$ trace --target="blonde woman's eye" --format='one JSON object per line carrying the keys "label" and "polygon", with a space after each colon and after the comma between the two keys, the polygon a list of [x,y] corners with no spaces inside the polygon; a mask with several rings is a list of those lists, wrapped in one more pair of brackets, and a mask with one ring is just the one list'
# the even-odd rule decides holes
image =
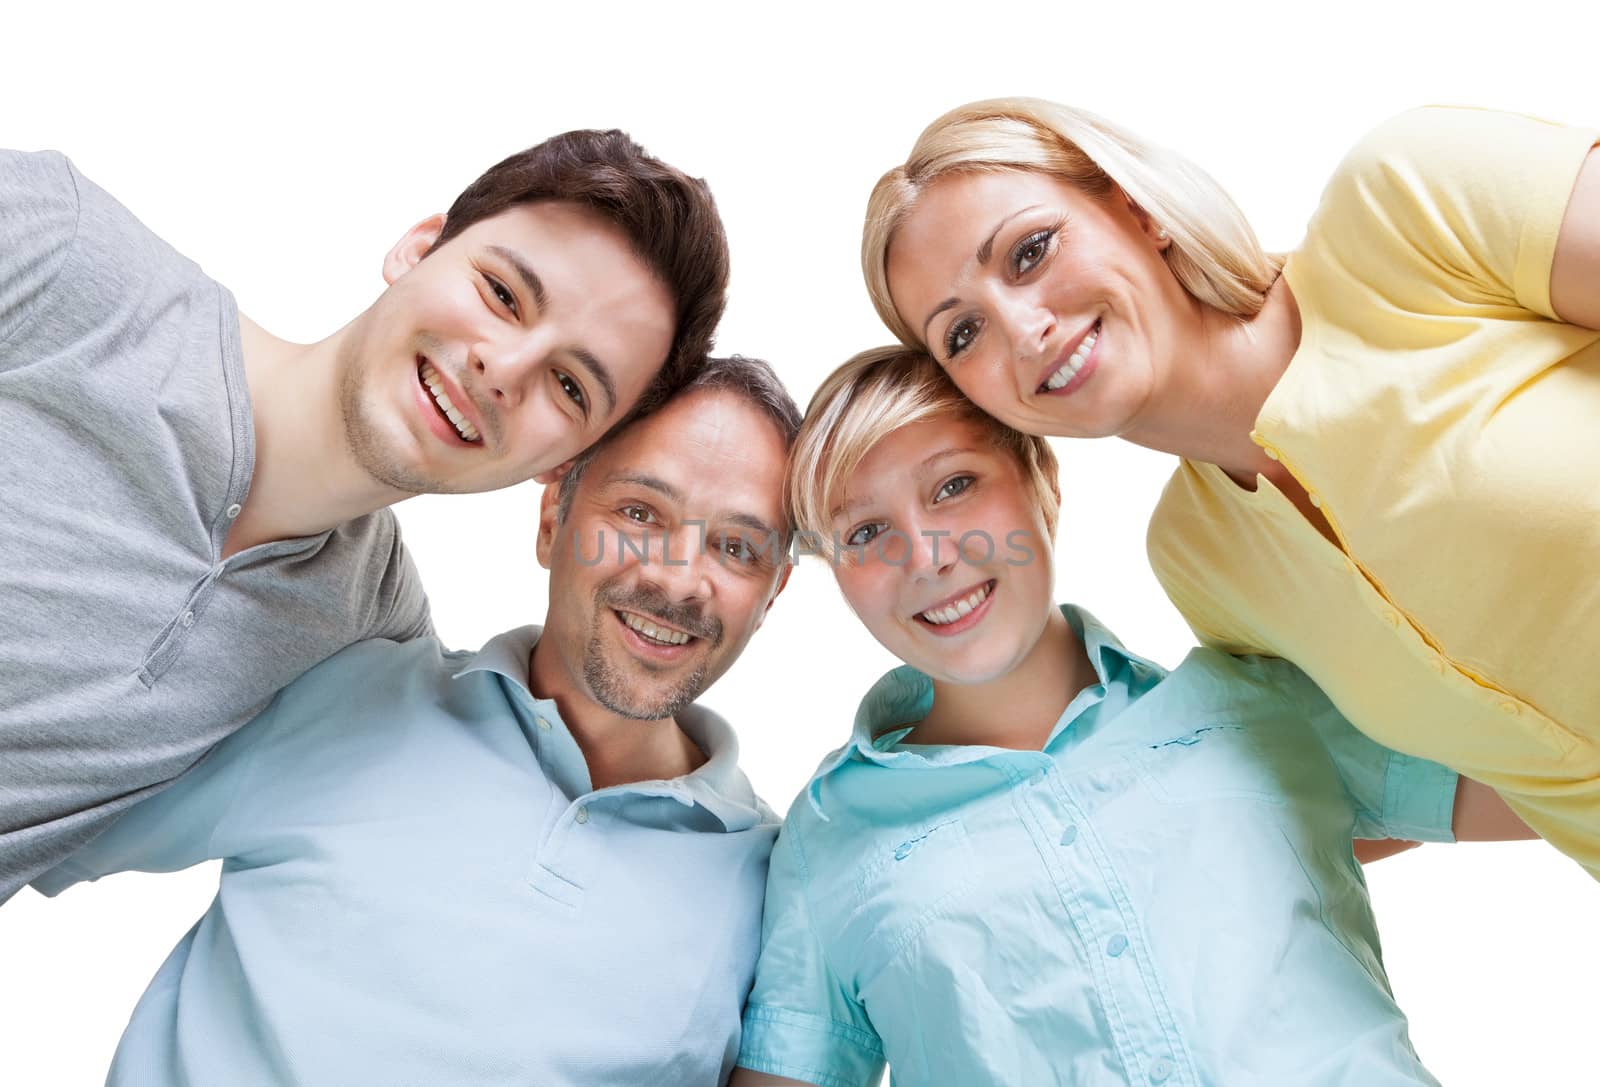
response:
{"label": "blonde woman's eye", "polygon": [[870,523],[859,526],[850,532],[844,541],[848,546],[855,547],[865,546],[883,532],[885,526],[881,523]]}
{"label": "blonde woman's eye", "polygon": [[1011,263],[1014,275],[1021,276],[1036,267],[1048,254],[1056,233],[1054,229],[1044,229],[1029,235],[1021,240],[1013,250]]}
{"label": "blonde woman's eye", "polygon": [[947,360],[953,359],[970,345],[975,338],[980,327],[977,322],[969,318],[963,318],[953,323],[947,331],[945,339],[945,349]]}
{"label": "blonde woman's eye", "polygon": [[942,484],[935,496],[936,502],[958,495],[968,489],[975,481],[975,477],[970,475],[962,475],[953,478]]}

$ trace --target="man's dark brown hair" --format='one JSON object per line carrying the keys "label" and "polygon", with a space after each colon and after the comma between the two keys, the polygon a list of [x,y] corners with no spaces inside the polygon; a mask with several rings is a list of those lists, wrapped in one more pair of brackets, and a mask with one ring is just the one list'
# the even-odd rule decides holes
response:
{"label": "man's dark brown hair", "polygon": [[615,225],[628,240],[634,252],[669,291],[675,304],[674,338],[665,365],[643,395],[639,409],[658,404],[695,376],[707,356],[725,306],[729,272],[728,244],[708,185],[651,156],[621,130],[575,130],[552,137],[493,166],[461,193],[448,210],[445,225],[433,248],[437,248],[471,225],[518,205],[542,201],[565,201],[587,207]]}

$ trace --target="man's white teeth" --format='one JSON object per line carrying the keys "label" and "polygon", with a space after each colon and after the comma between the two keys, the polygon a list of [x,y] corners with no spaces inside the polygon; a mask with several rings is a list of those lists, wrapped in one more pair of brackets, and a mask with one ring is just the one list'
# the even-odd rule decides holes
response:
{"label": "man's white teeth", "polygon": [[946,625],[954,622],[968,614],[985,600],[991,591],[991,583],[986,582],[957,602],[938,609],[931,609],[922,613],[920,617],[934,625]]}
{"label": "man's white teeth", "polygon": [[1062,367],[1053,374],[1044,384],[1043,388],[1047,391],[1052,391],[1065,386],[1082,368],[1097,341],[1100,330],[1097,324],[1083,339],[1077,348]]}
{"label": "man's white teeth", "polygon": [[658,627],[642,617],[629,612],[619,612],[625,624],[631,629],[648,639],[663,645],[684,645],[691,639],[688,634]]}
{"label": "man's white teeth", "polygon": [[420,376],[439,407],[465,441],[478,442],[481,436],[476,429],[453,404],[445,392],[436,371],[430,362],[423,362],[420,368]]}

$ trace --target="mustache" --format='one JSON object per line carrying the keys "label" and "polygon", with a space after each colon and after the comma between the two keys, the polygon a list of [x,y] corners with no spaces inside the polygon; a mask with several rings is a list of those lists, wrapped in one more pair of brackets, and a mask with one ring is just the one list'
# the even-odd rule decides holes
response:
{"label": "mustache", "polygon": [[625,610],[648,616],[708,642],[714,647],[720,644],[724,630],[719,619],[706,616],[698,606],[675,603],[653,586],[642,585],[629,588],[620,587],[601,590],[600,603],[614,610]]}

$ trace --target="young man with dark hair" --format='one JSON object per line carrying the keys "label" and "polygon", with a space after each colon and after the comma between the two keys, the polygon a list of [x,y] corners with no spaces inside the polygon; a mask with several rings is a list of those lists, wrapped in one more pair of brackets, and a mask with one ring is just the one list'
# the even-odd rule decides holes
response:
{"label": "young man with dark hair", "polygon": [[121,810],[171,784],[299,674],[343,647],[369,637],[407,639],[430,633],[427,603],[387,506],[419,492],[478,492],[555,474],[638,405],[687,380],[706,351],[726,298],[727,241],[706,185],[652,158],[619,131],[566,133],[506,160],[477,179],[450,211],[413,226],[384,259],[385,292],[365,311],[320,343],[290,344],[240,315],[231,296],[56,153],[0,153],[0,667],[0,901],[101,831]]}
{"label": "young man with dark hair", "polygon": [[476,653],[446,653],[434,638],[354,645],[308,672],[172,788],[134,807],[100,836],[36,882],[47,893],[122,869],[169,870],[223,858],[219,897],[173,951],[132,1015],[108,1083],[515,1084],[708,1085],[725,1081],[733,1065],[758,948],[765,873],[778,822],[740,771],[734,731],[695,700],[736,661],[787,581],[789,563],[763,544],[788,533],[781,483],[800,415],[763,362],[717,359],[679,394],[602,442],[563,502],[546,486],[536,554],[551,576],[545,624],[501,633]]}

